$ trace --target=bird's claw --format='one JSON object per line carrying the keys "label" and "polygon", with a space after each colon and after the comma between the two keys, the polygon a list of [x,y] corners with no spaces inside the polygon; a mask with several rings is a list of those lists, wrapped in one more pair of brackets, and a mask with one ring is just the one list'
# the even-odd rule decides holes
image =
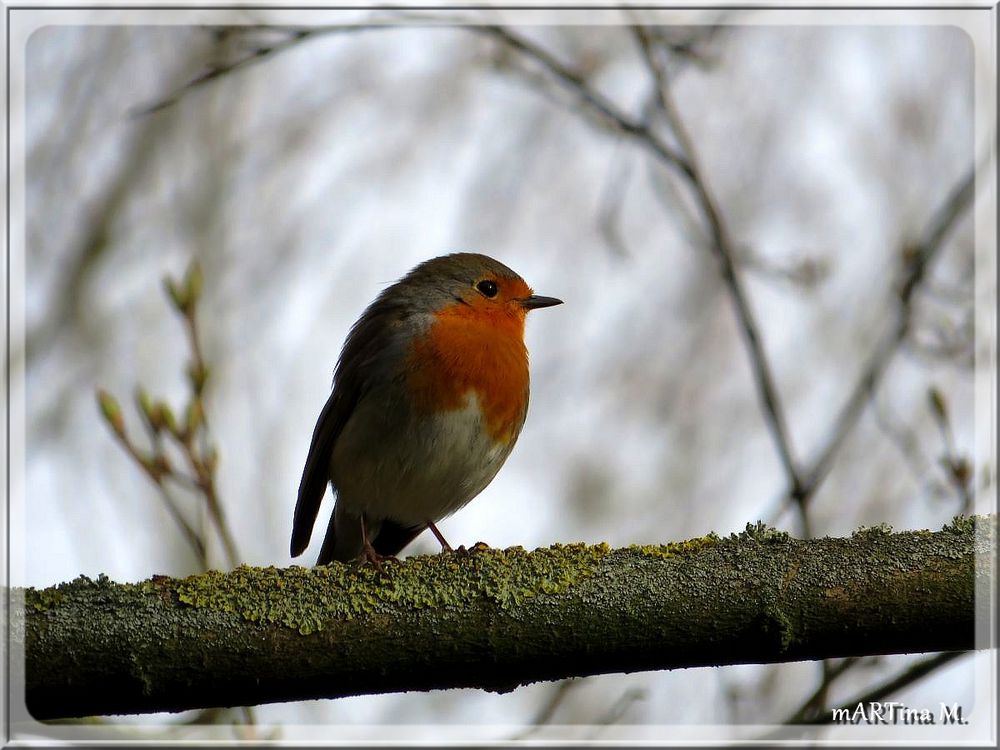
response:
{"label": "bird's claw", "polygon": [[382,563],[387,561],[398,562],[398,558],[391,555],[380,555],[371,544],[366,540],[358,560],[361,565],[371,565],[380,573],[386,572]]}

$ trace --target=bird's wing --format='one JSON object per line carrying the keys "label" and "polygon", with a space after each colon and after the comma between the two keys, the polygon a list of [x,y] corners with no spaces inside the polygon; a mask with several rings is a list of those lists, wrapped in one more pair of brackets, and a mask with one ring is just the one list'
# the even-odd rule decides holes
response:
{"label": "bird's wing", "polygon": [[298,497],[294,512],[290,551],[292,558],[300,555],[308,545],[323,496],[330,478],[329,467],[330,460],[336,440],[353,409],[346,407],[341,393],[334,389],[327,401],[316,424],[299,487]]}
{"label": "bird's wing", "polygon": [[292,558],[300,555],[308,545],[330,474],[330,462],[337,439],[359,403],[367,393],[397,370],[399,358],[403,349],[399,342],[398,325],[405,312],[401,307],[386,299],[384,292],[365,312],[351,329],[337,366],[334,388],[321,413],[316,425],[300,483],[294,515],[290,549]]}

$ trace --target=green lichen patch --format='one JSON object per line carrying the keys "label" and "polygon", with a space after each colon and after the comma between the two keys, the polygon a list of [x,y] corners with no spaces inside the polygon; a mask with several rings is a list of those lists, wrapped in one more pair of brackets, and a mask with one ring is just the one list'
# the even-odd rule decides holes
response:
{"label": "green lichen patch", "polygon": [[26,607],[42,612],[60,604],[63,598],[63,593],[57,588],[49,588],[43,589],[27,588],[25,591],[25,603]]}
{"label": "green lichen patch", "polygon": [[103,591],[110,595],[116,595],[120,592],[131,593],[135,586],[128,584],[117,585],[104,574],[100,574],[96,580],[81,575],[71,581],[61,583],[55,586],[41,589],[31,587],[25,588],[25,606],[36,611],[43,612],[62,604],[65,600],[89,595],[95,591]]}
{"label": "green lichen patch", "polygon": [[872,526],[860,527],[852,532],[852,538],[865,537],[886,536],[893,533],[893,529],[891,525],[883,522]]}
{"label": "green lichen patch", "polygon": [[556,545],[529,553],[520,547],[498,550],[478,548],[472,551],[410,558],[401,562],[385,560],[380,569],[367,565],[337,563],[313,568],[293,567],[284,569],[241,566],[228,574],[214,571],[177,581],[176,591],[180,601],[195,607],[204,607],[234,613],[250,621],[281,624],[305,634],[321,630],[326,621],[351,618],[370,613],[440,607],[465,607],[477,601],[489,600],[508,610],[533,597],[558,594],[594,575],[609,550],[607,545],[574,545]]}
{"label": "green lichen patch", "polygon": [[713,546],[719,543],[720,539],[714,532],[710,532],[708,535],[683,541],[659,545],[629,545],[626,550],[637,552],[643,556],[664,559],[693,554],[707,547]]}
{"label": "green lichen patch", "polygon": [[780,543],[790,541],[791,537],[787,532],[778,530],[770,526],[759,520],[755,523],[747,523],[744,531],[738,534],[733,534],[730,538],[734,540],[738,540],[751,541],[761,543]]}
{"label": "green lichen patch", "polygon": [[[959,534],[973,534],[977,521],[977,516],[955,516],[950,523],[944,526],[942,531],[946,533]],[[995,516],[993,520],[995,523]]]}

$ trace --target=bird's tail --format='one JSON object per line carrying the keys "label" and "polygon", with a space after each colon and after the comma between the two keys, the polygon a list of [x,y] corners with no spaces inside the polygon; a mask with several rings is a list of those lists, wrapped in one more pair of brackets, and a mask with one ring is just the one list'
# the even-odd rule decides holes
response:
{"label": "bird's tail", "polygon": [[[331,515],[326,534],[316,564],[324,565],[333,561],[348,562],[355,560],[361,555],[363,545],[361,517],[350,514],[338,503]],[[380,522],[366,521],[366,529],[372,544],[377,553],[384,556],[393,556],[398,554],[418,535],[427,528],[426,525],[408,527],[387,519]]]}
{"label": "bird's tail", "polygon": [[384,520],[377,534],[372,542],[374,549],[382,556],[395,556],[400,552],[417,536],[426,529],[427,525],[421,525],[414,527],[407,527],[390,520]]}

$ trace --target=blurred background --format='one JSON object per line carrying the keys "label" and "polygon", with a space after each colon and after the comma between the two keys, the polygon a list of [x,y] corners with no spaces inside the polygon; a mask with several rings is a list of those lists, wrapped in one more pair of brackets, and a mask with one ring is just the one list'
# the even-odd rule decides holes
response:
{"label": "blurred background", "polygon": [[[210,375],[202,397],[211,441],[219,450],[215,486],[241,563],[286,566],[294,496],[308,446],[347,329],[380,290],[426,258],[457,250],[484,251],[517,270],[537,292],[566,300],[527,322],[533,395],[526,426],[505,468],[479,498],[439,527],[453,544],[538,547],[560,542],[652,543],[735,532],[760,519],[798,535],[844,535],[863,525],[938,529],[956,514],[993,508],[995,465],[976,390],[992,372],[993,271],[994,265],[989,216],[973,210],[970,175],[995,133],[975,105],[993,86],[991,54],[943,15],[939,24],[838,25],[835,13],[797,26],[757,12],[604,15],[605,26],[553,14],[488,16],[513,37],[367,11],[296,15],[235,10],[207,25],[111,25],[97,11],[35,30],[25,50],[26,216],[25,348],[13,354],[26,379],[25,585],[46,586],[84,574],[125,581],[198,572],[204,567],[158,490],[118,442],[94,403],[98,387],[120,400],[130,440],[149,446],[132,394],[138,383],[181,415],[190,396],[188,331],[162,287],[197,259],[204,273],[197,332]],[[430,738],[444,724],[481,737],[679,737],[674,728],[693,724],[695,736],[734,737],[748,725],[780,724],[811,708],[837,705],[910,669],[927,655],[614,675],[526,687],[505,696],[467,690],[272,705],[241,711],[128,719],[130,730],[174,737],[376,738],[407,724],[407,737]],[[963,656],[890,696],[916,706],[975,701],[973,659]],[[588,91],[700,166],[697,183],[594,109]],[[171,498],[205,543],[209,567],[231,566],[198,492],[171,485]],[[724,279],[698,187],[717,207],[750,317],[737,316],[732,286]],[[816,468],[806,502],[796,504],[773,425],[778,418],[802,478]],[[759,397],[762,358],[771,373],[778,411]],[[407,553],[434,553],[438,544],[425,534]],[[746,344],[748,323],[763,341],[756,358]],[[510,39],[525,39],[545,56],[526,54]],[[398,24],[390,28],[341,28],[370,22]],[[296,564],[312,564],[319,538]],[[642,36],[622,25],[648,23]]]}

